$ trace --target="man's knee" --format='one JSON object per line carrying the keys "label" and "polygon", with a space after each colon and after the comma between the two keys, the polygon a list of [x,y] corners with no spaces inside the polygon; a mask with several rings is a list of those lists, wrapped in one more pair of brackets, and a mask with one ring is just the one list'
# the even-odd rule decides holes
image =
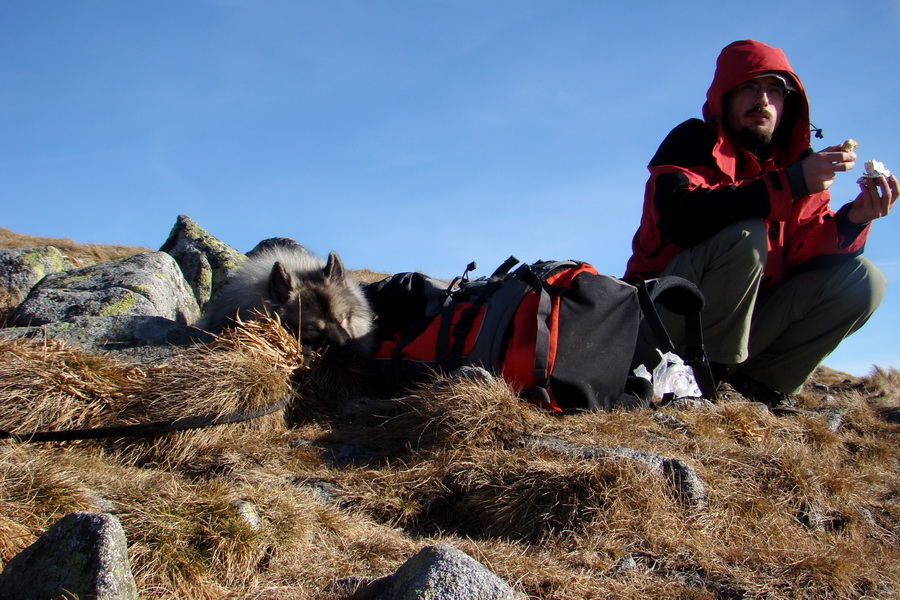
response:
{"label": "man's knee", "polygon": [[736,252],[746,255],[759,264],[765,265],[768,252],[768,234],[766,225],[762,220],[754,219],[741,221],[723,229],[717,236],[722,236],[732,244]]}
{"label": "man's knee", "polygon": [[818,311],[829,316],[829,320],[851,324],[851,331],[856,330],[876,311],[883,299],[887,283],[884,275],[870,260],[861,256],[844,257],[828,266],[824,266],[790,277],[784,282],[804,299],[799,301],[798,309],[802,308],[804,314],[808,311]]}
{"label": "man's knee", "polygon": [[842,285],[838,288],[848,305],[848,309],[865,318],[873,314],[880,305],[884,297],[887,284],[887,281],[881,270],[865,257],[858,256],[848,260],[843,269],[843,278]]}
{"label": "man's knee", "polygon": [[706,242],[709,255],[718,268],[724,268],[732,271],[737,275],[761,276],[766,264],[768,256],[768,235],[765,223],[758,219],[748,219],[728,226],[724,228]]}

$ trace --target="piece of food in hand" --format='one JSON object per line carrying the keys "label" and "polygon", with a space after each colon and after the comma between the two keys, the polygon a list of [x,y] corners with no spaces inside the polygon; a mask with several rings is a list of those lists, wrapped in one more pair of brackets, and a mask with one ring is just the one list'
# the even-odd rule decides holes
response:
{"label": "piece of food in hand", "polygon": [[853,152],[859,145],[854,139],[848,139],[842,143],[841,148],[842,152]]}
{"label": "piece of food in hand", "polygon": [[865,162],[865,173],[857,181],[857,183],[861,183],[866,179],[872,179],[877,178],[880,176],[889,177],[892,173],[880,161],[870,160]]}

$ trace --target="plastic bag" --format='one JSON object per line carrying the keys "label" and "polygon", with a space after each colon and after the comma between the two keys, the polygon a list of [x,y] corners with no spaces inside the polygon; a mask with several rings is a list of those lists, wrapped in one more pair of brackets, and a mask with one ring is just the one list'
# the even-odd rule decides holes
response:
{"label": "plastic bag", "polygon": [[658,351],[661,357],[661,362],[653,371],[652,380],[655,397],[662,398],[667,394],[672,394],[675,398],[694,397],[702,397],[702,393],[696,381],[693,371],[690,366],[685,365],[681,357],[673,353],[662,354]]}
{"label": "plastic bag", "polygon": [[647,369],[645,365],[641,364],[633,370],[633,374],[638,377],[642,378],[652,383],[652,375]]}

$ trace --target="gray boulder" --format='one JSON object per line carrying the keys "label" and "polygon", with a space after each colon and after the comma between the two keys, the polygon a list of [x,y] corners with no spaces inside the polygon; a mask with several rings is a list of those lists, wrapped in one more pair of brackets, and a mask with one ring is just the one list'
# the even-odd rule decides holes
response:
{"label": "gray boulder", "polygon": [[72,513],[59,520],[33,544],[12,558],[0,575],[0,597],[9,600],[44,600],[63,597],[92,598],[99,600],[130,600],[139,598],[127,554],[127,546],[124,532],[117,518],[108,514]]}
{"label": "gray boulder", "polygon": [[168,253],[176,260],[193,292],[198,305],[202,308],[229,274],[236,268],[241,265],[246,258],[243,254],[212,236],[188,216],[179,215],[175,225],[165,243],[161,246],[160,251]]}
{"label": "gray boulder", "polygon": [[554,437],[541,437],[533,436],[526,439],[526,446],[535,449],[548,451],[558,454],[588,460],[619,459],[629,461],[641,465],[649,471],[663,476],[672,487],[679,500],[687,507],[694,509],[706,509],[708,502],[708,497],[706,485],[693,468],[681,459],[664,457],[657,454],[623,447],[588,446],[570,443]]}
{"label": "gray boulder", "polygon": [[164,318],[182,324],[191,324],[199,318],[199,307],[176,262],[170,255],[162,252],[148,252],[109,262],[47,275],[32,289],[30,294],[13,313],[13,321],[20,326],[33,326],[56,322],[72,323],[80,317],[143,316]]}
{"label": "gray boulder", "polygon": [[26,297],[34,285],[46,275],[59,272],[72,266],[60,250],[51,246],[42,247],[7,249],[0,250],[0,292],[6,299],[9,306],[15,306]]}
{"label": "gray boulder", "polygon": [[480,563],[460,550],[444,545],[427,546],[408,560],[387,580],[385,588],[378,593],[377,600],[510,600],[521,597],[510,586]]}
{"label": "gray boulder", "polygon": [[92,316],[76,317],[69,321],[48,323],[40,326],[0,329],[0,338],[16,338],[53,339],[69,345],[77,346],[86,351],[114,352],[120,355],[143,360],[167,360],[177,353],[179,348],[198,342],[209,342],[213,338],[201,330],[162,317],[160,316]]}

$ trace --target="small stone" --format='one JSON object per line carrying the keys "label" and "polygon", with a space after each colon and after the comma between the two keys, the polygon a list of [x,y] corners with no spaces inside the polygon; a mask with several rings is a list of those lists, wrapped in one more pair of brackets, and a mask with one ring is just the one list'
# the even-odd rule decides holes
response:
{"label": "small stone", "polygon": [[449,379],[469,379],[475,381],[482,381],[488,383],[495,381],[493,375],[482,367],[470,366],[467,365],[457,368],[449,374]]}
{"label": "small stone", "polygon": [[262,523],[259,515],[254,505],[248,501],[242,500],[235,500],[230,503],[231,507],[235,510],[240,519],[253,531],[258,531],[262,528]]}
{"label": "small stone", "polygon": [[427,546],[404,563],[390,579],[386,589],[378,596],[379,600],[512,600],[520,597],[510,586],[480,563],[463,552],[446,545]]}

